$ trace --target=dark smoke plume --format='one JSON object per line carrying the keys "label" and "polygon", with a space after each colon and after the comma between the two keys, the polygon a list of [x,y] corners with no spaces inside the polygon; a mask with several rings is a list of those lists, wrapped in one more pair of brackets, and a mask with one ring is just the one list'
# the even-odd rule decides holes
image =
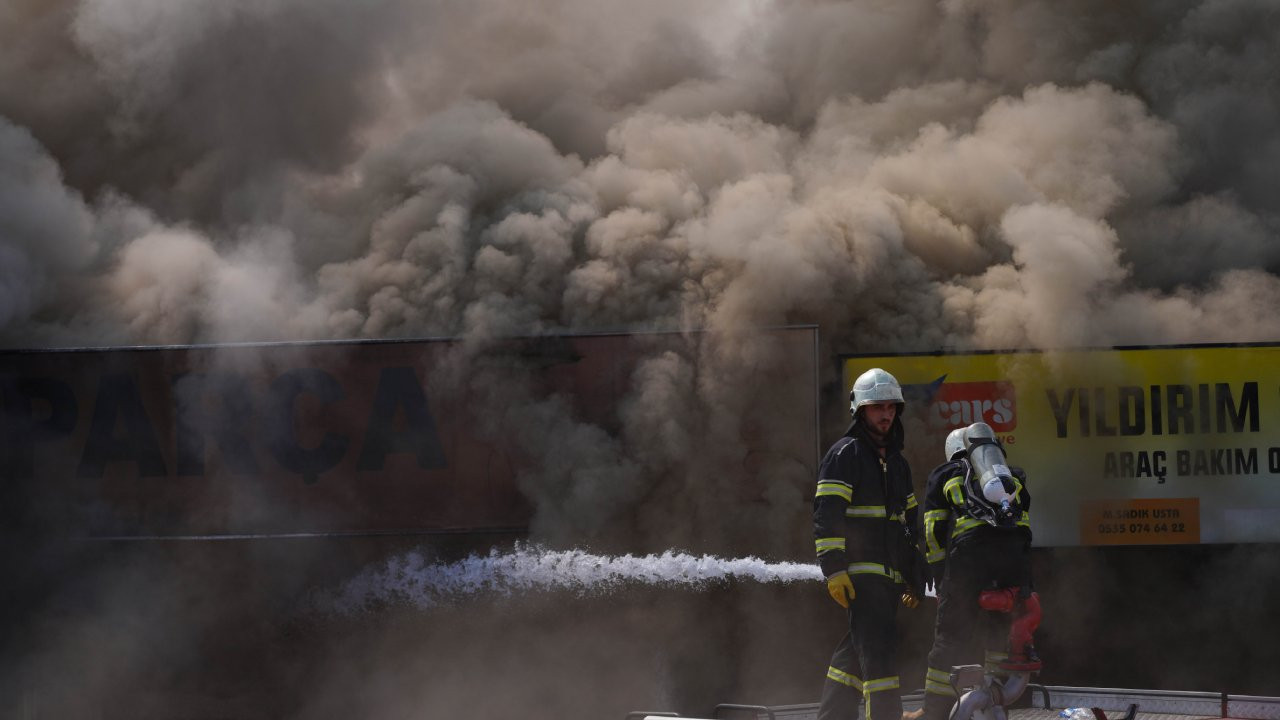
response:
{"label": "dark smoke plume", "polygon": [[1264,3],[1173,3],[1138,11],[1099,2],[711,3],[692,10],[678,3],[517,3],[293,2],[266,3],[61,2],[9,5],[0,58],[6,276],[0,330],[7,346],[503,334],[566,330],[709,327],[722,332],[783,322],[816,322],[832,347],[900,350],[1270,339],[1277,328],[1261,309],[1276,296],[1276,133],[1275,10]]}

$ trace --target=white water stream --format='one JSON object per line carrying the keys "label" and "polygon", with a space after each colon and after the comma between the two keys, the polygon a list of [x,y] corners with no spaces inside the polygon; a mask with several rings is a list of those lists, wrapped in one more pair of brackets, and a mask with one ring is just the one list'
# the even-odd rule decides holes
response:
{"label": "white water stream", "polygon": [[815,563],[769,562],[755,557],[723,558],[707,555],[698,556],[670,551],[657,555],[600,556],[577,550],[556,551],[522,545],[510,552],[473,555],[456,562],[430,565],[422,553],[410,552],[364,570],[335,591],[314,598],[314,607],[323,612],[349,614],[387,604],[406,604],[422,608],[455,603],[478,593],[507,594],[532,590],[572,590],[584,595],[606,592],[631,582],[651,585],[696,587],[723,580],[747,580],[763,583],[787,583],[821,580],[822,575]]}

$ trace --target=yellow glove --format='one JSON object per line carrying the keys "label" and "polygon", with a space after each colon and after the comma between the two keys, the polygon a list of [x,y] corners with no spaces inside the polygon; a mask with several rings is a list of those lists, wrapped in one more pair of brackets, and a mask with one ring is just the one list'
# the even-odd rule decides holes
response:
{"label": "yellow glove", "polygon": [[827,585],[829,593],[834,600],[844,608],[848,608],[850,601],[854,599],[856,594],[851,580],[847,572],[841,571],[827,579]]}
{"label": "yellow glove", "polygon": [[902,605],[910,609],[916,608],[920,603],[919,599],[916,595],[909,591],[902,595],[901,599]]}

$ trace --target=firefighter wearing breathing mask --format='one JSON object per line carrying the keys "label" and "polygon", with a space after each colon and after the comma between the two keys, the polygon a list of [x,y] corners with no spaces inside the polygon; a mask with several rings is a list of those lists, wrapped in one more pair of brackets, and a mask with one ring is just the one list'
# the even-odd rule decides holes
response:
{"label": "firefighter wearing breathing mask", "polygon": [[923,720],[946,720],[957,696],[948,679],[954,665],[975,663],[981,656],[989,670],[1014,672],[1039,670],[1040,664],[1030,638],[1040,619],[1038,596],[1032,590],[1030,555],[1031,533],[1029,522],[1030,497],[1024,471],[1008,465],[1003,449],[990,426],[980,422],[953,431],[944,442],[946,461],[932,471],[927,483],[924,516],[924,536],[928,560],[939,583],[934,643],[928,658]]}
{"label": "firefighter wearing breathing mask", "polygon": [[821,464],[814,502],[814,533],[817,557],[832,599],[847,610],[847,631],[832,656],[824,684],[818,715],[818,720],[854,720],[862,703],[865,720],[900,720],[902,710],[897,658],[896,612],[899,604],[915,608],[929,583],[928,566],[915,541],[918,511],[908,464],[902,453],[904,430],[900,415],[904,405],[902,390],[895,377],[881,368],[872,368],[856,379],[850,396],[853,421],[845,434],[830,447]]}

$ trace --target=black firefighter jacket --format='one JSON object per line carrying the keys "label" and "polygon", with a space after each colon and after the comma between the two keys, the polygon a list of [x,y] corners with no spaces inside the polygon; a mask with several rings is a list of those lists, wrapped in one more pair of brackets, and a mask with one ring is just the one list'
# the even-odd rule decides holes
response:
{"label": "black firefighter jacket", "polygon": [[970,467],[966,460],[960,459],[944,463],[933,469],[927,483],[925,500],[924,529],[926,558],[934,571],[934,577],[941,577],[942,567],[947,558],[948,550],[973,542],[978,542],[994,535],[1002,535],[1012,532],[1020,536],[1029,547],[1031,539],[1029,516],[1031,499],[1025,472],[1020,467],[1011,467],[1016,487],[1015,496],[1019,511],[1014,529],[1005,530],[992,527],[982,520],[973,517],[968,513],[965,495],[965,480]]}
{"label": "black firefighter jacket", "polygon": [[916,527],[918,510],[908,463],[901,453],[904,434],[900,418],[896,418],[887,439],[886,453],[883,460],[859,419],[855,420],[846,433],[828,450],[821,464],[814,502],[814,533],[817,557],[825,578],[845,569],[851,576],[867,574],[884,576],[898,583],[904,582],[903,569],[915,552],[912,532]]}

